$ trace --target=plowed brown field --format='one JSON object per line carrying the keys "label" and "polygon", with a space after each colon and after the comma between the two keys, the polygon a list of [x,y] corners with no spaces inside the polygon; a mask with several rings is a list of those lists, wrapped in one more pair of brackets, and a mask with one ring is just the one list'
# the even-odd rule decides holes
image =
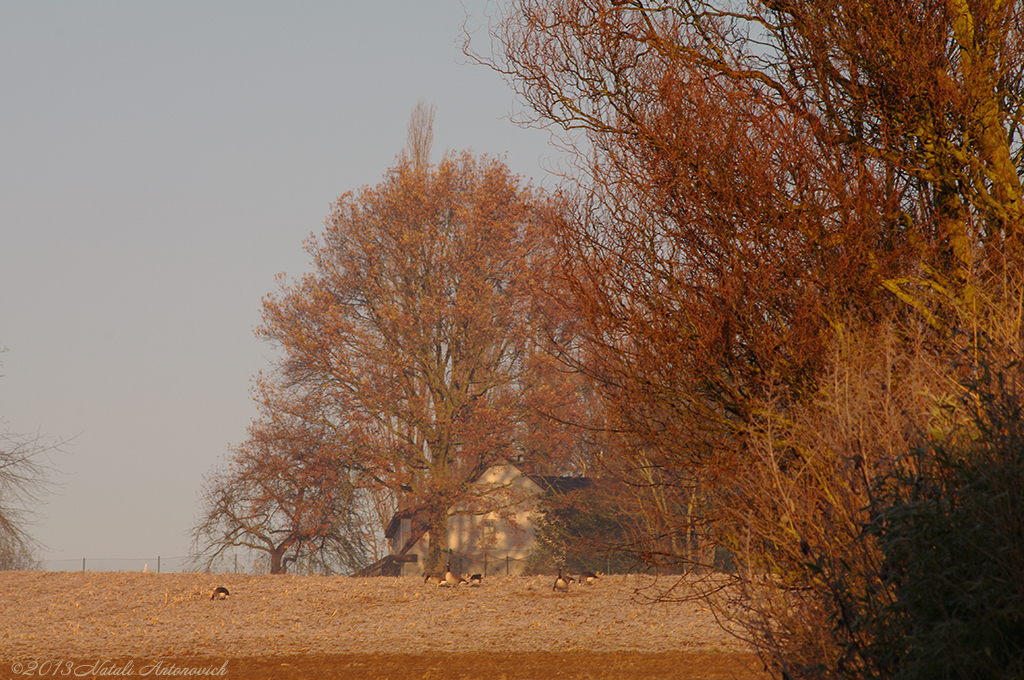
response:
{"label": "plowed brown field", "polygon": [[[659,583],[643,576],[608,576],[591,586],[579,586],[566,593],[552,593],[549,577],[491,578],[479,588],[440,589],[415,579],[94,572],[0,572],[0,677],[217,677],[240,678],[578,678],[763,678],[760,664],[699,602],[653,603]],[[226,586],[232,593],[224,602],[209,599],[214,586]]]}

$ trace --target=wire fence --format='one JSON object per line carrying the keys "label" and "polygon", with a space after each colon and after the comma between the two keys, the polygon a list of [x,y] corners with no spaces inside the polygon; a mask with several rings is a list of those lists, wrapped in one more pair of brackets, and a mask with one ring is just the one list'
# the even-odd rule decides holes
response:
{"label": "wire fence", "polygon": [[[163,556],[128,558],[87,557],[43,560],[40,566],[43,571],[68,572],[79,571],[100,572],[205,573],[230,573],[256,575],[269,574],[269,560],[263,553],[254,554],[243,551],[235,554],[222,555],[208,568],[187,556]],[[514,576],[553,572],[554,566],[536,555],[523,556],[519,553],[499,551],[465,552],[451,550],[447,556],[455,573],[481,574],[485,576]],[[614,560],[596,556],[576,564],[565,564],[566,568],[587,569],[604,573],[629,573],[633,569]],[[323,574],[323,568],[307,560],[300,560],[289,567],[288,572],[299,575]],[[409,564],[398,573],[422,575],[423,564]]]}
{"label": "wire fence", "polygon": [[494,576],[501,575],[505,576],[522,575],[531,571],[531,562],[528,558],[514,557],[509,553],[502,554],[497,551],[487,551],[475,553],[450,551],[449,556],[450,563],[454,572],[459,573],[480,574],[484,576]]}
{"label": "wire fence", "polygon": [[[187,573],[208,571],[196,565],[192,559],[187,556],[156,556],[135,558],[91,558],[91,557],[43,560],[41,568],[45,571],[55,571],[126,572],[130,571],[164,573]],[[240,573],[251,574],[266,573],[252,559],[242,555],[237,555],[219,562],[211,571],[215,573]]]}

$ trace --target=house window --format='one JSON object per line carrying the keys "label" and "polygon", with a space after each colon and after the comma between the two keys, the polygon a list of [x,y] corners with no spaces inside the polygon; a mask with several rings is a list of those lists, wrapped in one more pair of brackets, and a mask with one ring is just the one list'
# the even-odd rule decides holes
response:
{"label": "house window", "polygon": [[492,520],[484,520],[481,525],[481,542],[484,547],[490,547],[496,544],[496,522]]}

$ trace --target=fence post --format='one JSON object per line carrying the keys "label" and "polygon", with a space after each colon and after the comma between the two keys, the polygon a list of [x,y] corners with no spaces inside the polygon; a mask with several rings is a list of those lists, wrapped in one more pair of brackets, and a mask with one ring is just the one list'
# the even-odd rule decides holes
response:
{"label": "fence post", "polygon": [[509,556],[507,552],[506,555],[506,576],[510,576],[509,560]]}
{"label": "fence post", "polygon": [[162,557],[158,556],[157,567],[157,573],[159,574],[161,571],[161,558]]}
{"label": "fence post", "polygon": [[86,571],[86,558],[83,557],[82,564],[82,570],[83,572]]}

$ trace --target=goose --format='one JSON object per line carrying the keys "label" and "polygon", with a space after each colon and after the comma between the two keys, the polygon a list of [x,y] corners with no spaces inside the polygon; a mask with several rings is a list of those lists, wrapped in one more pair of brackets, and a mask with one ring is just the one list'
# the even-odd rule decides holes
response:
{"label": "goose", "polygon": [[218,586],[213,592],[211,596],[211,600],[223,600],[227,598],[230,594],[227,588]]}
{"label": "goose", "polygon": [[465,579],[452,573],[450,563],[446,565],[446,570],[445,579],[444,579],[448,586],[453,587],[457,586],[463,583],[467,583]]}
{"label": "goose", "polygon": [[580,572],[579,579],[580,584],[591,584],[596,583],[598,577],[596,573],[588,571]]}
{"label": "goose", "polygon": [[470,587],[479,587],[482,583],[482,574],[474,574],[469,577],[469,581],[468,583]]}
{"label": "goose", "polygon": [[568,591],[569,587],[569,582],[573,580],[570,576],[569,579],[563,578],[561,569],[559,569],[558,576],[555,581],[553,587],[553,591],[564,592]]}
{"label": "goose", "polygon": [[424,583],[429,583],[437,586],[441,586],[446,581],[439,576],[431,573],[427,573],[424,577]]}

